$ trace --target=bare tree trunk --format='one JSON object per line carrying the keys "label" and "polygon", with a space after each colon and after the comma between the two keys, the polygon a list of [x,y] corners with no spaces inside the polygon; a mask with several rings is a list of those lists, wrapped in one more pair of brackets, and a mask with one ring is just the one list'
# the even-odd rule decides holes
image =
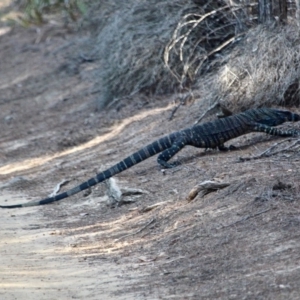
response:
{"label": "bare tree trunk", "polygon": [[258,2],[259,22],[261,23],[265,23],[274,20],[276,20],[282,23],[286,23],[287,21],[287,0],[259,0]]}

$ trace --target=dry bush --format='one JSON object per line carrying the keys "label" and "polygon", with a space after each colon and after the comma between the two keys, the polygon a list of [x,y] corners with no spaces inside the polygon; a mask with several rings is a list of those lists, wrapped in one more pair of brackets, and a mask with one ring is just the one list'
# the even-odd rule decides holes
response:
{"label": "dry bush", "polygon": [[[224,59],[226,62],[218,72],[211,77],[212,84],[206,87],[206,96],[212,101],[218,101],[224,106],[234,112],[244,110],[252,107],[256,107],[278,105],[299,105],[300,53],[300,32],[299,28],[296,24],[292,24],[285,26],[274,26],[259,26],[250,30],[242,41]],[[199,80],[198,87],[201,91],[205,88]]]}
{"label": "dry bush", "polygon": [[197,89],[196,93],[208,105],[218,102],[234,112],[252,107],[294,104],[298,103],[299,59],[299,29],[296,24],[285,26],[257,26],[249,30],[253,25],[247,17],[247,9],[240,4],[246,1],[210,0],[190,0],[160,1],[156,0],[142,1],[131,0],[127,2],[102,1],[98,9],[93,10],[99,14],[92,56],[98,59],[100,65],[91,72],[97,79],[97,86],[99,90],[98,103],[100,107],[126,96],[139,92],[158,94],[174,93],[186,89]]}
{"label": "dry bush", "polygon": [[99,90],[98,106],[101,107],[105,106],[115,98],[121,98],[141,91],[157,93],[168,93],[174,91],[176,82],[170,75],[163,63],[163,51],[165,46],[171,35],[172,31],[184,10],[191,8],[189,1],[180,0],[170,1],[136,1],[132,0],[120,4],[118,8],[106,18],[106,23],[98,29],[97,39],[95,39],[93,56],[98,58],[100,67],[94,70],[94,76],[98,78],[101,87]]}
{"label": "dry bush", "polygon": [[[99,108],[105,106],[115,98],[121,98],[139,92],[144,92],[154,94],[160,94],[173,93],[183,88],[189,88],[196,76],[203,74],[202,70],[210,68],[209,64],[215,59],[218,51],[212,52],[241,31],[243,27],[239,17],[240,7],[231,8],[225,0],[213,1],[200,1],[172,0],[160,1],[156,0],[140,1],[131,0],[126,2],[103,1],[94,11],[98,13],[97,36],[93,42],[94,46],[92,56],[99,61],[99,67],[93,70],[93,77],[98,79],[99,96],[98,101]],[[197,23],[205,14],[209,14],[204,19]]]}
{"label": "dry bush", "polygon": [[247,31],[246,21],[247,17],[245,6],[236,4],[232,1],[197,1],[198,3],[203,2],[198,11],[184,15],[178,24],[170,40],[165,49],[164,56],[164,60],[171,73],[183,87],[194,82],[195,78],[212,71],[216,71],[216,67],[220,65],[221,60],[217,57],[224,55],[224,50],[229,50],[235,41]]}

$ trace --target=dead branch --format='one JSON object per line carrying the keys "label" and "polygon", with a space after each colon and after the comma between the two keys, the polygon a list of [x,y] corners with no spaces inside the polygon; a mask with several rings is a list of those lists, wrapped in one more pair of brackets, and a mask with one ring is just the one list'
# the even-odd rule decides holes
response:
{"label": "dead branch", "polygon": [[189,93],[185,95],[181,95],[179,98],[179,104],[175,106],[171,113],[170,118],[169,116],[169,121],[171,121],[172,120],[174,116],[177,111],[181,106],[186,105],[187,101],[188,103],[190,99],[194,99],[194,97],[193,92],[190,91]]}
{"label": "dead branch", "polygon": [[200,117],[196,120],[194,124],[198,124],[206,115],[207,114],[212,110],[220,105],[219,102],[216,102],[212,104]]}
{"label": "dead branch", "polygon": [[49,196],[49,197],[53,197],[57,195],[58,192],[60,191],[61,187],[69,183],[71,181],[69,180],[62,180],[61,182],[56,185],[53,191]]}
{"label": "dead branch", "polygon": [[[235,26],[238,18],[235,14],[236,11],[241,10],[244,6],[232,4],[217,8],[203,14],[191,13],[184,15],[174,31],[172,38],[165,48],[164,53],[164,62],[166,67],[178,82],[182,86],[186,79],[191,79],[192,80],[206,61],[217,52],[219,52],[237,39],[242,34],[236,34]],[[171,53],[174,52],[176,57],[184,64],[179,65],[180,72],[176,70],[177,66],[171,67]],[[224,19],[220,26],[219,19]],[[219,45],[214,46],[217,40],[219,41]],[[200,37],[195,41],[194,42],[195,37]],[[231,18],[227,15],[229,11]]]}
{"label": "dead branch", "polygon": [[288,151],[292,151],[290,150],[295,146],[300,143],[300,139],[298,137],[295,142],[288,146],[282,149],[276,150],[278,151],[270,152],[273,150],[279,145],[285,143],[289,142],[293,139],[286,139],[282,141],[278,142],[274,144],[270,147],[261,153],[255,156],[249,157],[241,157],[239,158],[239,162],[249,161],[252,160],[259,159],[264,157],[268,157],[281,153]]}
{"label": "dead branch", "polygon": [[150,211],[155,208],[171,202],[172,201],[164,201],[162,202],[156,203],[152,205],[145,207],[140,211],[142,212],[146,212]]}
{"label": "dead branch", "polygon": [[109,199],[108,201],[108,205],[111,206],[126,204],[135,202],[136,200],[135,198],[143,194],[147,194],[149,193],[145,190],[139,189],[120,186],[119,181],[114,178],[109,178],[109,179],[105,181],[105,183],[107,187],[107,194]]}
{"label": "dead branch", "polygon": [[218,190],[226,187],[230,185],[230,183],[226,182],[207,181],[205,181],[197,185],[191,190],[186,198],[187,201],[190,202],[201,192],[200,198],[207,194]]}
{"label": "dead branch", "polygon": [[238,37],[240,37],[246,33],[241,33],[227,40],[218,47],[217,47],[211,51],[205,56],[204,57],[200,63],[199,63],[197,68],[195,69],[194,76],[198,73],[199,70],[202,66],[205,61],[211,56],[217,52],[219,52],[220,51],[231,43],[238,39]]}

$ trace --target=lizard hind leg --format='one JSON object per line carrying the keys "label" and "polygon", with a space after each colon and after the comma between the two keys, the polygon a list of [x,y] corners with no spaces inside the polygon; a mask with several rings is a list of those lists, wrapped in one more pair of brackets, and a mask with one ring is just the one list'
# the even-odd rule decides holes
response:
{"label": "lizard hind leg", "polygon": [[159,164],[165,168],[172,168],[178,165],[180,163],[168,163],[168,159],[169,160],[185,146],[186,144],[185,140],[182,138],[180,138],[173,143],[171,147],[165,150],[158,156],[157,161]]}
{"label": "lizard hind leg", "polygon": [[227,147],[223,145],[225,144],[220,144],[218,147],[219,150],[222,151],[227,151],[230,149]]}

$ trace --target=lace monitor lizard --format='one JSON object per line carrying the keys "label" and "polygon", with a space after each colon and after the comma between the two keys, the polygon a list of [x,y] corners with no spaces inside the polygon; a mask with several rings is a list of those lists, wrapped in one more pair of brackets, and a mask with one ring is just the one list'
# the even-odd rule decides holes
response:
{"label": "lace monitor lizard", "polygon": [[180,131],[172,133],[155,141],[134,153],[123,160],[92,178],[69,190],[52,197],[49,197],[42,200],[29,202],[28,203],[12,205],[2,205],[1,208],[13,208],[33,206],[48,204],[66,198],[104,181],[109,178],[159,153],[160,153],[157,160],[159,164],[165,168],[172,168],[174,165],[167,162],[184,147],[188,145],[200,148],[219,148],[219,150],[228,150],[223,144],[227,141],[236,137],[252,132],[264,132],[271,135],[282,136],[295,136],[300,134],[300,132],[294,129],[284,130],[273,127],[288,121],[300,121],[300,115],[286,111],[267,108],[261,108],[259,109],[251,109],[235,115],[205,123],[196,125]]}

